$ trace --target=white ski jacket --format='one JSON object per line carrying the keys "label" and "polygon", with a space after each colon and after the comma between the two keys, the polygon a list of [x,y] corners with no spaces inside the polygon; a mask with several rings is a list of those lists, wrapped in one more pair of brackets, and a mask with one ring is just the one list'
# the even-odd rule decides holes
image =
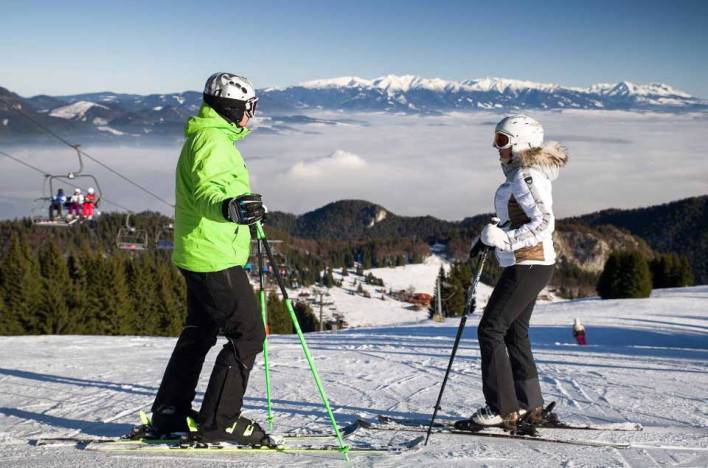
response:
{"label": "white ski jacket", "polygon": [[552,208],[552,181],[558,177],[559,169],[567,163],[568,158],[566,150],[559,143],[547,143],[543,147],[530,149],[515,155],[511,163],[501,165],[507,180],[497,190],[494,197],[495,211],[500,220],[500,226],[508,234],[510,249],[494,249],[500,266],[507,267],[517,264],[531,264],[550,265],[555,263],[556,256],[552,238],[555,226],[555,219]]}

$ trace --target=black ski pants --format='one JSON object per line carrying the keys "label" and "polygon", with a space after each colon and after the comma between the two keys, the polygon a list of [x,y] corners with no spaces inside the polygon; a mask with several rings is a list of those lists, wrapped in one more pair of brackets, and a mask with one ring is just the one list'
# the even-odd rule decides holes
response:
{"label": "black ski pants", "polygon": [[240,413],[250,373],[255,361],[256,355],[262,351],[265,332],[253,290],[242,267],[234,267],[222,271],[201,273],[182,270],[187,286],[188,315],[186,325],[181,333],[168,364],[152,409],[156,411],[161,406],[173,406],[178,413],[187,416],[196,393],[196,388],[206,355],[215,344],[220,329],[228,340],[217,356],[199,414],[201,426],[207,429],[223,429],[232,425]]}
{"label": "black ski pants", "polygon": [[549,283],[555,265],[515,265],[504,269],[486,307],[478,328],[478,338],[481,350],[483,391],[487,405],[503,416],[520,409],[531,409],[543,405],[543,400],[528,333],[529,324],[537,295]]}

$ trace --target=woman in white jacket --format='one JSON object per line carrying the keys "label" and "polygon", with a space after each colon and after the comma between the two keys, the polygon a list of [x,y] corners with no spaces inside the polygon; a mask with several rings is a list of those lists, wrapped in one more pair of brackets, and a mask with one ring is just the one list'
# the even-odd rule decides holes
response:
{"label": "woman in white jacket", "polygon": [[521,416],[532,422],[540,422],[543,406],[543,400],[528,334],[529,323],[538,293],[549,283],[554,268],[555,256],[552,237],[555,221],[552,206],[551,184],[568,159],[565,149],[557,143],[543,144],[543,127],[536,120],[524,115],[512,115],[501,120],[495,128],[494,147],[498,150],[502,168],[506,179],[498,188],[494,198],[495,210],[500,223],[486,225],[480,237],[481,242],[493,248],[503,272],[489,300],[478,328],[478,337],[481,351],[483,386],[486,405],[473,414],[470,421],[461,421],[461,426],[468,424],[503,427],[513,430]]}

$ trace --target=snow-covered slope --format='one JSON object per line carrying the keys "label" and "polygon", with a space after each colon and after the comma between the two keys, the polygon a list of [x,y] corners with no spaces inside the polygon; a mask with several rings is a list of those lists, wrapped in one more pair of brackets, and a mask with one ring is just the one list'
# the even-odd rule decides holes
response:
{"label": "snow-covered slope", "polygon": [[[324,320],[334,319],[336,314],[345,320],[350,328],[378,326],[392,326],[404,324],[420,323],[427,320],[429,316],[427,309],[418,309],[411,307],[411,304],[397,300],[389,295],[389,291],[406,290],[410,288],[417,292],[433,294],[433,288],[440,266],[449,269],[449,263],[440,256],[429,256],[424,263],[391,268],[378,268],[364,271],[365,275],[370,273],[384,281],[384,286],[375,286],[364,283],[364,278],[355,274],[354,270],[349,270],[348,276],[341,276],[341,270],[337,270],[333,273],[334,279],[341,282],[341,286],[336,286],[328,289],[324,302],[328,304],[322,308]],[[318,287],[293,290],[290,295],[309,302],[317,316],[320,313]],[[487,286],[481,285],[481,298],[488,298]],[[359,288],[368,295],[358,292]]]}
{"label": "snow-covered slope", "polygon": [[76,120],[85,120],[87,112],[94,108],[108,110],[108,107],[88,101],[78,101],[71,104],[58,107],[53,109],[49,112],[49,116],[65,119]]}
{"label": "snow-covered slope", "polygon": [[[651,299],[612,301],[593,299],[539,305],[534,313],[531,332],[545,400],[558,402],[558,412],[565,420],[581,423],[635,422],[644,425],[644,432],[595,432],[543,430],[544,434],[561,438],[632,442],[645,447],[625,450],[435,434],[427,447],[399,455],[356,457],[354,466],[521,466],[538,467],[623,466],[708,466],[708,286],[656,291]],[[110,454],[82,451],[72,447],[30,447],[26,440],[43,436],[80,435],[91,437],[116,436],[127,431],[141,408],[148,411],[175,340],[170,338],[65,336],[0,337],[0,458],[3,466],[48,467],[100,466],[106,467],[328,466],[344,466],[337,455],[231,454]],[[353,329],[336,332],[306,335],[340,425],[382,414],[400,417],[428,418],[438,392],[458,322],[451,320],[441,324],[429,322],[412,325]],[[327,430],[327,421],[296,336],[272,336],[269,344],[276,433],[306,428]],[[442,404],[441,421],[467,416],[482,403],[479,354],[475,328],[479,316],[470,319]],[[245,402],[247,414],[261,420],[265,419],[263,360],[258,358]],[[403,441],[419,434],[357,431],[349,443]],[[573,317],[582,317],[588,329],[588,347],[574,346],[570,328]],[[209,378],[206,371],[199,382],[197,404]],[[212,365],[218,346],[209,354],[205,369]]]}

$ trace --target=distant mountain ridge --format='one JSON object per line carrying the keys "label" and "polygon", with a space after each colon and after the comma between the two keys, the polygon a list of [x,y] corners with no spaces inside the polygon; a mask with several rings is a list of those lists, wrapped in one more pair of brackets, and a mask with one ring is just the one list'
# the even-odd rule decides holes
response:
{"label": "distant mountain ridge", "polygon": [[[567,109],[571,108],[588,109],[657,110],[705,108],[707,101],[696,98],[683,91],[662,83],[641,85],[625,81],[616,84],[600,83],[587,88],[565,87],[555,84],[492,77],[470,80],[454,81],[437,78],[429,79],[411,75],[389,75],[370,80],[352,76],[310,81],[297,86],[282,88],[272,88],[264,91],[276,95],[281,92],[288,96],[300,94],[307,97],[306,91],[340,92],[340,108],[357,107],[368,101],[375,105],[376,110],[397,111],[432,112],[444,110],[534,109]],[[352,89],[358,94],[351,96]]]}
{"label": "distant mountain ridge", "polygon": [[[655,83],[642,85],[624,81],[614,84],[596,84],[586,88],[561,86],[556,84],[498,78],[486,78],[458,81],[425,78],[412,75],[387,75],[371,80],[353,76],[310,81],[289,87],[259,89],[260,108],[266,117],[262,122],[262,131],[276,132],[296,114],[321,110],[433,114],[454,111],[558,110],[567,109],[684,112],[703,112],[708,110],[708,100],[694,97],[667,84]],[[26,99],[0,86],[0,136],[17,137],[33,137],[37,132],[8,107],[20,105],[24,111],[56,128],[97,138],[126,139],[157,137],[181,137],[185,120],[197,111],[201,103],[201,92],[195,91],[146,95],[106,92],[87,93],[62,96],[37,95]]]}
{"label": "distant mountain ridge", "polygon": [[[708,194],[656,206],[627,210],[609,210],[558,220],[556,242],[564,261],[569,261],[582,270],[599,272],[610,251],[620,249],[638,249],[648,254],[653,250],[661,252],[674,252],[688,256],[698,283],[708,283]],[[457,221],[447,221],[428,216],[399,216],[379,205],[361,200],[341,200],[298,216],[279,212],[269,214],[268,225],[293,237],[317,241],[393,241],[402,239],[432,242],[440,240],[446,241],[451,254],[460,257],[464,256],[472,233],[477,233],[493,214],[483,214]]]}

